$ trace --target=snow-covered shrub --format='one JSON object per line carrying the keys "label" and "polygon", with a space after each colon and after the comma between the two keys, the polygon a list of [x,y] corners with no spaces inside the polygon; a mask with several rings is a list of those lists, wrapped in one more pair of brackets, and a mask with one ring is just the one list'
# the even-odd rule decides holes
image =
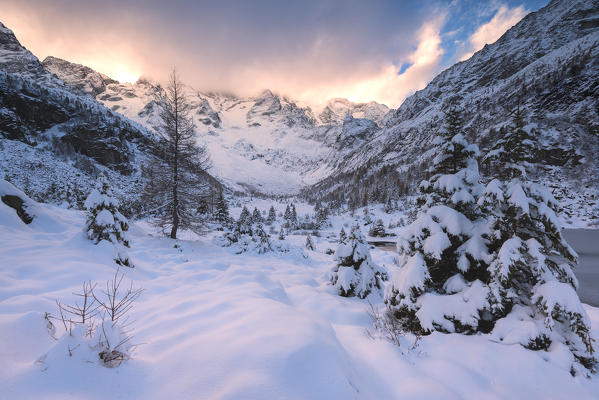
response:
{"label": "snow-covered shrub", "polygon": [[115,260],[117,264],[132,267],[134,267],[127,253],[126,248],[129,247],[129,241],[127,235],[128,227],[128,221],[118,210],[118,202],[112,195],[106,176],[102,174],[97,179],[96,186],[89,195],[84,204],[87,214],[85,229],[88,238],[96,244],[103,240],[110,242],[114,245],[115,253]]}
{"label": "snow-covered shrub", "polygon": [[382,219],[378,219],[372,226],[369,231],[369,235],[373,237],[383,237],[387,236],[387,233],[384,226]]}
{"label": "snow-covered shrub", "polygon": [[368,244],[357,224],[353,228],[347,240],[347,244],[340,243],[335,254],[337,265],[333,267],[330,276],[330,282],[337,290],[340,295],[346,297],[356,296],[362,298],[364,298],[374,290],[380,290],[382,287],[382,282],[388,278],[386,272],[372,261]]}
{"label": "snow-covered shrub", "polygon": [[[67,356],[74,358],[82,362],[100,362],[103,366],[111,368],[116,367],[131,357],[131,352],[134,346],[131,342],[130,328],[128,319],[128,315],[134,303],[142,293],[142,289],[134,289],[132,285],[122,286],[124,276],[117,270],[113,278],[106,283],[105,290],[98,290],[96,285],[89,282],[84,282],[82,293],[74,293],[80,298],[80,302],[65,304],[57,301],[60,314],[59,320],[63,326],[64,330],[51,350],[38,361],[48,367],[55,362]],[[56,332],[56,326],[50,322],[49,314],[47,314],[49,332],[53,337]]]}

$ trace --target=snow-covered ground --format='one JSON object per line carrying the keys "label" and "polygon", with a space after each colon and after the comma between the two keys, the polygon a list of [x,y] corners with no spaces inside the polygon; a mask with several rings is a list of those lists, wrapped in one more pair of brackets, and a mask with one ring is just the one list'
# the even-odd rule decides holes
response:
{"label": "snow-covered ground", "polygon": [[[55,299],[71,303],[84,280],[102,283],[114,276],[115,267],[110,249],[87,240],[83,231],[84,213],[45,205],[34,205],[35,220],[29,225],[22,224],[12,209],[0,204],[0,399],[98,399],[102,398],[185,399],[392,399],[396,398],[439,399],[522,399],[541,398],[564,399],[596,399],[599,392],[599,378],[574,377],[557,362],[545,360],[547,353],[529,351],[520,346],[495,343],[486,335],[433,334],[424,338],[411,350],[412,338],[406,337],[402,348],[383,340],[372,340],[365,332],[372,326],[367,311],[370,303],[380,304],[382,298],[372,295],[365,300],[338,297],[326,279],[334,260],[323,252],[336,244],[315,237],[316,251],[237,255],[213,244],[214,232],[196,241],[172,240],[157,236],[147,224],[136,223],[130,232],[135,269],[122,269],[126,276],[145,290],[132,312],[136,350],[132,358],[117,368],[106,368],[80,348],[73,350],[74,357],[65,353],[43,358],[57,343],[48,332],[44,312],[57,313]],[[384,268],[393,269],[394,253],[374,249],[373,260]],[[599,309],[585,306],[593,324],[594,336],[599,338]],[[288,236],[291,245],[303,248],[306,236]],[[298,214],[310,211],[307,206],[298,206]],[[336,230],[343,221],[338,217],[333,220]],[[268,202],[255,203],[266,210]]]}

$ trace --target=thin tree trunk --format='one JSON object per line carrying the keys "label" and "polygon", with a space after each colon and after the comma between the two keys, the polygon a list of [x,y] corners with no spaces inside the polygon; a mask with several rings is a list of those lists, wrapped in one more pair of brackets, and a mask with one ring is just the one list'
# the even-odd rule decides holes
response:
{"label": "thin tree trunk", "polygon": [[176,239],[177,232],[179,223],[179,219],[178,188],[178,163],[179,147],[178,149],[179,133],[178,124],[179,114],[178,105],[179,101],[177,87],[175,84],[175,108],[174,112],[175,132],[174,153],[173,174],[174,172],[173,181],[173,216],[172,227],[170,236],[172,239]]}

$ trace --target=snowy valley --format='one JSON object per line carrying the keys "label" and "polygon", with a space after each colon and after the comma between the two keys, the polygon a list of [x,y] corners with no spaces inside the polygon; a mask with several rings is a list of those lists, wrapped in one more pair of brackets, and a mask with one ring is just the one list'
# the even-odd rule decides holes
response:
{"label": "snowy valley", "polygon": [[307,104],[267,89],[252,96],[198,90],[181,82],[174,69],[166,83],[142,76],[134,83],[120,82],[94,69],[50,55],[42,60],[25,48],[11,29],[0,22],[0,398],[5,399],[539,399],[599,399],[599,250],[599,3],[555,0],[520,20],[495,42],[441,72],[395,110],[374,101],[359,103],[336,97],[321,105]]}

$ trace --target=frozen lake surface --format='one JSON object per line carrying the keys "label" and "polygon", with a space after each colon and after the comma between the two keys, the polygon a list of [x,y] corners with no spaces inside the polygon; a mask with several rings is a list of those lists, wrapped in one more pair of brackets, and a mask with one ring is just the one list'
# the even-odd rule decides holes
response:
{"label": "frozen lake surface", "polygon": [[579,281],[579,288],[578,292],[580,297],[583,302],[596,307],[599,306],[599,229],[564,229],[563,234],[566,239],[579,255],[579,264],[574,271]]}

